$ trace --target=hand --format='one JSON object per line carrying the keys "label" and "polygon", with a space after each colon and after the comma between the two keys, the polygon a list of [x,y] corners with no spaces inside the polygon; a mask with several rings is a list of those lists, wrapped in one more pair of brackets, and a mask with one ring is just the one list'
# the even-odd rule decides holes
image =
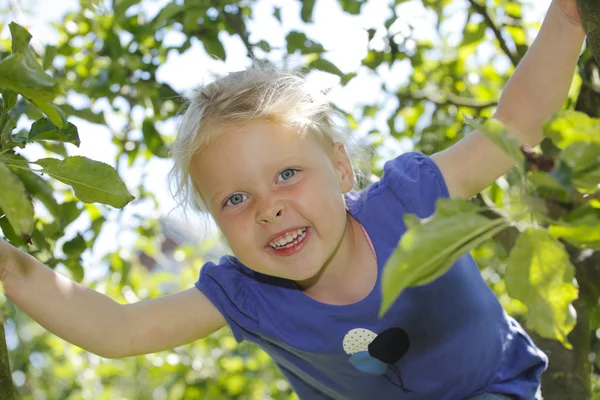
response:
{"label": "hand", "polygon": [[571,22],[582,27],[582,22],[576,0],[553,0],[551,5],[551,9],[554,7],[558,12],[570,22]]}

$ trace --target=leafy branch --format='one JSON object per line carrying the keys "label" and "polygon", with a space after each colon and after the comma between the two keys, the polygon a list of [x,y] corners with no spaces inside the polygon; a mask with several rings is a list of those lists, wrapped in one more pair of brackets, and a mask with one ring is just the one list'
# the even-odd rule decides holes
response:
{"label": "leafy branch", "polygon": [[[544,133],[558,149],[554,157],[536,153],[531,149],[521,146],[516,138],[509,136],[505,127],[498,121],[490,120],[476,126],[480,132],[512,158],[521,178],[517,183],[523,196],[523,211],[515,215],[504,215],[490,207],[484,210],[468,201],[443,199],[437,200],[435,213],[424,220],[408,214],[405,218],[406,231],[385,266],[382,283],[383,298],[380,314],[384,312],[402,292],[410,287],[428,284],[445,274],[461,256],[510,227],[511,231],[504,246],[510,253],[505,277],[507,290],[510,296],[523,302],[529,309],[527,326],[544,337],[558,340],[567,348],[572,348],[567,337],[576,325],[571,309],[579,291],[573,283],[576,270],[571,260],[569,248],[584,247],[595,250],[600,249],[600,236],[597,232],[597,226],[600,222],[600,210],[594,205],[600,192],[600,161],[596,158],[600,151],[600,140],[597,136],[600,121],[577,112],[567,111],[556,114],[544,127]],[[600,286],[588,285],[580,285],[584,293],[600,293]],[[531,223],[519,222],[526,215],[531,216]],[[559,204],[560,213],[551,208],[553,204]],[[489,205],[479,196],[480,204]],[[546,221],[545,227],[537,221]]]}

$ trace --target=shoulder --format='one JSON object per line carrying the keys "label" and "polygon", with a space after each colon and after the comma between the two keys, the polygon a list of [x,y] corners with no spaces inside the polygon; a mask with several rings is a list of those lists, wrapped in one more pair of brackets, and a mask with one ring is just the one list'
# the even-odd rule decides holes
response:
{"label": "shoulder", "polygon": [[[415,214],[423,219],[429,216],[435,211],[435,203],[437,199],[449,197],[448,189],[440,170],[431,157],[419,152],[408,152],[388,161],[384,165],[382,177],[379,181],[373,183],[362,192],[353,194],[349,196],[350,201],[361,211],[368,203],[372,206],[383,207],[388,211],[393,211],[400,207],[400,211]],[[391,210],[390,207],[397,207]]]}
{"label": "shoulder", "polygon": [[441,171],[431,157],[419,152],[409,152],[401,155],[385,163],[381,182],[398,195],[401,200],[406,201],[415,201],[420,199],[414,195],[442,197],[448,197],[448,190]]}
{"label": "shoulder", "polygon": [[244,337],[244,330],[254,331],[258,321],[253,292],[255,284],[254,272],[245,266],[234,257],[230,256],[222,256],[218,263],[208,262],[203,265],[200,270],[199,278],[194,286],[206,295],[225,317],[234,334],[236,340],[241,341]]}
{"label": "shoulder", "polygon": [[248,279],[252,279],[254,272],[241,263],[237,258],[233,256],[226,255],[221,257],[217,263],[213,262],[207,262],[200,268],[200,279],[212,279],[218,281],[224,279],[232,279],[237,282],[238,281]]}

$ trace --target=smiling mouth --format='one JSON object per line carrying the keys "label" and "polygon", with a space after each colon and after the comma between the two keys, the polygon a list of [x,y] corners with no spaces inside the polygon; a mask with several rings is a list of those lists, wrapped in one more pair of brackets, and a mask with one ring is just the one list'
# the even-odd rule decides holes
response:
{"label": "smiling mouth", "polygon": [[306,236],[307,232],[307,228],[303,228],[290,232],[284,237],[277,240],[274,240],[269,243],[269,246],[275,250],[279,250],[291,248],[304,240]]}

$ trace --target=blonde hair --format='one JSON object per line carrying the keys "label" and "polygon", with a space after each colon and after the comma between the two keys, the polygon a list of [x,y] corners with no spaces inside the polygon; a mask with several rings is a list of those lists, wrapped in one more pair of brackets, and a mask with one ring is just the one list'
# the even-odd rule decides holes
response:
{"label": "blonde hair", "polygon": [[347,132],[335,123],[332,118],[336,113],[321,91],[313,90],[303,76],[297,73],[288,73],[265,67],[254,67],[241,71],[231,73],[201,88],[188,103],[182,119],[177,137],[170,150],[174,163],[167,178],[175,187],[174,191],[170,188],[178,206],[183,206],[184,212],[190,208],[196,211],[207,211],[207,208],[190,175],[190,165],[192,157],[215,141],[222,132],[223,125],[240,125],[259,118],[275,121],[297,129],[301,132],[310,132],[326,143],[331,144],[338,142],[343,144],[352,162],[355,176],[355,188],[363,187],[369,174],[369,158],[367,147],[360,144]]}

